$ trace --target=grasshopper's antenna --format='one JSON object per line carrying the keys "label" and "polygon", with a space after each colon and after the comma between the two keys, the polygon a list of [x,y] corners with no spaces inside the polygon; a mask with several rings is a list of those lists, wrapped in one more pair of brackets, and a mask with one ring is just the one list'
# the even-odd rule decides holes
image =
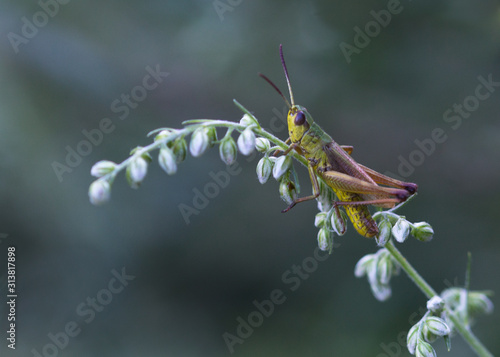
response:
{"label": "grasshopper's antenna", "polygon": [[293,94],[291,87],[288,73],[284,58],[283,54],[282,45],[281,43],[280,46],[280,55],[282,64],[285,74],[289,91],[291,103],[293,107],[294,103],[294,99]]}
{"label": "grasshopper's antenna", "polygon": [[259,76],[263,78],[265,80],[279,93],[286,103],[289,108],[291,108],[289,101],[286,98],[280,90],[269,78],[264,75],[260,73],[259,72]]}

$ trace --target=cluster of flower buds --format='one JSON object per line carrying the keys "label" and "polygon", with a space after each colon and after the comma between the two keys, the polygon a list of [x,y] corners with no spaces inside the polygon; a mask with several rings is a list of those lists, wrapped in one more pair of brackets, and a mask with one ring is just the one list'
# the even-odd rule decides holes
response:
{"label": "cluster of flower buds", "polygon": [[450,340],[449,336],[451,332],[450,328],[442,318],[436,316],[432,316],[429,310],[421,320],[410,329],[407,336],[407,347],[410,353],[413,355],[425,357],[435,357],[436,353],[434,349],[430,344],[440,337],[445,338],[449,351],[450,347]]}
{"label": "cluster of flower buds", "polygon": [[319,229],[317,237],[318,245],[319,249],[323,251],[327,251],[330,253],[332,252],[334,243],[332,226],[328,217],[328,212],[319,212],[315,218],[315,226]]}
{"label": "cluster of flower buds", "polygon": [[[243,155],[250,155],[254,150],[258,142],[252,128],[259,127],[258,122],[252,116],[245,114],[239,124],[245,126],[238,138],[236,143],[231,135],[235,129],[231,126],[222,140],[218,141],[217,136],[216,125],[204,124],[196,124],[183,130],[163,129],[155,136],[154,143],[145,148],[139,147],[132,150],[129,158],[119,165],[110,161],[100,161],[92,167],[91,174],[99,179],[91,184],[89,190],[89,198],[92,204],[99,205],[107,202],[110,198],[111,186],[116,175],[122,168],[126,168],[126,177],[129,184],[132,188],[138,188],[147,175],[148,165],[153,160],[149,152],[159,148],[158,161],[159,165],[169,176],[177,173],[177,165],[185,159],[188,151],[188,145],[184,137],[192,133],[189,145],[189,151],[193,157],[198,157],[216,144],[220,144],[219,153],[222,160],[225,164],[230,165],[236,161],[238,148]],[[258,145],[262,145],[263,140],[261,137]],[[270,147],[269,140],[266,144]]]}
{"label": "cluster of flower buds", "polygon": [[98,179],[91,184],[89,188],[89,196],[91,203],[95,205],[99,205],[103,204],[108,201],[109,201],[111,192],[110,193],[111,187],[110,180],[106,179],[106,176],[111,174],[115,171],[117,164],[111,161],[103,160],[97,163],[92,167],[91,171],[91,175],[98,178]]}
{"label": "cluster of flower buds", "polygon": [[427,303],[427,311],[423,318],[412,327],[407,336],[407,346],[410,353],[419,356],[436,356],[434,349],[430,344],[440,337],[444,338],[449,351],[451,347],[450,335],[455,327],[449,316],[450,313],[460,320],[461,325],[469,327],[476,315],[493,313],[493,303],[487,296],[487,292],[469,291],[463,288],[454,287],[444,290],[441,295],[432,297]]}
{"label": "cluster of flower buds", "polygon": [[[473,323],[476,317],[480,315],[493,313],[494,307],[493,302],[487,297],[490,292],[474,291],[469,291],[466,289],[457,287],[453,287],[445,290],[441,293],[441,297],[452,312],[464,325],[468,326]],[[453,323],[445,315],[444,317],[449,325],[450,325],[453,330]]]}
{"label": "cluster of flower buds", "polygon": [[358,261],[355,267],[355,276],[359,278],[360,277],[367,276],[372,292],[377,300],[384,301],[388,299],[391,295],[391,288],[389,284],[392,276],[398,275],[400,269],[398,264],[387,249],[383,248],[384,249],[379,249],[377,253],[366,255]]}
{"label": "cluster of flower buds", "polygon": [[315,221],[315,226],[319,229],[317,237],[318,242],[318,246],[322,251],[327,251],[331,254],[334,247],[334,232],[341,237],[346,231],[346,223],[347,217],[344,211],[339,210],[332,206],[327,212],[320,212],[316,214]]}
{"label": "cluster of flower buds", "polygon": [[412,223],[405,219],[406,218],[389,211],[381,211],[374,214],[373,217],[377,220],[377,224],[379,229],[379,233],[375,238],[378,245],[382,247],[388,242],[391,237],[400,243],[402,243],[411,235],[418,240],[425,242],[432,240],[434,232],[429,223],[423,222]]}
{"label": "cluster of flower buds", "polygon": [[422,318],[409,330],[407,337],[407,348],[412,355],[427,357],[436,356],[435,350],[431,345],[437,338],[442,337],[444,338],[448,348],[450,351],[451,345],[450,335],[452,331],[444,316],[445,314],[444,309],[445,303],[442,298],[438,296],[435,296],[427,302],[427,308],[428,310]]}
{"label": "cluster of flower buds", "polygon": [[270,157],[269,154],[279,148],[275,147],[272,147],[268,139],[264,138],[256,138],[256,147],[258,151],[264,153],[264,155],[259,161],[256,168],[256,172],[258,180],[262,184],[266,183],[272,175],[274,179],[279,182],[279,192],[282,200],[289,205],[296,199],[299,191],[298,186],[298,180],[295,174],[292,163],[292,157],[288,155],[283,155],[279,157]]}

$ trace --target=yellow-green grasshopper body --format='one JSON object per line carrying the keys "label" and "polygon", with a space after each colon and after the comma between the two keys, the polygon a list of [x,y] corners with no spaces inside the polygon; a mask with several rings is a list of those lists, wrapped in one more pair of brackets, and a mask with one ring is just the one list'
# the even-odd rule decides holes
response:
{"label": "yellow-green grasshopper body", "polygon": [[294,150],[300,155],[306,158],[309,163],[308,168],[313,187],[313,195],[296,199],[283,212],[290,210],[295,204],[317,198],[320,194],[317,176],[321,178],[335,193],[339,201],[333,202],[336,212],[339,216],[338,206],[344,206],[353,225],[360,235],[367,237],[372,237],[378,234],[378,228],[368,209],[368,205],[384,208],[391,208],[404,201],[417,191],[417,184],[405,182],[388,177],[357,163],[350,155],[353,148],[349,146],[340,146],[322,129],[314,121],[312,117],[304,107],[295,105],[288,74],[284,60],[281,45],[280,54],[290,93],[291,106],[279,90],[267,77],[260,75],[265,79],[276,89],[285,100],[290,108],[287,118],[290,146],[284,153]]}

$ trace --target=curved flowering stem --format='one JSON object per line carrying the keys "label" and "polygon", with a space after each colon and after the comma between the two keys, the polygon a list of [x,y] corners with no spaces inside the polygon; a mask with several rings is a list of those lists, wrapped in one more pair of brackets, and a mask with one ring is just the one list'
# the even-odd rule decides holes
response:
{"label": "curved flowering stem", "polygon": [[[249,155],[256,149],[263,154],[256,169],[259,182],[263,184],[272,176],[279,182],[280,197],[288,204],[294,202],[300,190],[298,178],[292,162],[292,157],[308,168],[309,162],[294,150],[278,157],[272,154],[277,151],[286,152],[289,147],[286,143],[261,127],[256,117],[239,103],[233,101],[245,114],[239,122],[211,119],[198,119],[183,121],[183,129],[161,128],[151,131],[147,136],[154,136],[154,142],[144,147],[138,147],[131,151],[130,156],[119,164],[109,161],[100,161],[92,167],[91,174],[98,178],[89,186],[89,200],[96,205],[102,204],[110,199],[111,186],[118,173],[126,170],[126,178],[132,188],[137,188],[146,177],[148,165],[152,160],[151,152],[158,150],[158,164],[169,176],[177,173],[177,164],[184,160],[188,151],[195,157],[200,157],[210,146],[219,145],[220,158],[228,165],[235,162],[238,151],[244,155]],[[415,196],[414,194],[404,202],[391,209],[374,213],[373,217],[377,222],[379,233],[375,239],[380,248],[377,253],[367,255],[360,259],[355,268],[355,276],[360,277],[366,275],[374,296],[381,301],[387,300],[391,295],[390,281],[402,268],[429,300],[427,304],[428,311],[409,331],[407,341],[408,351],[419,356],[435,356],[435,352],[430,343],[440,336],[444,338],[449,348],[451,330],[457,330],[478,355],[487,357],[492,355],[473,334],[469,327],[469,313],[490,313],[493,309],[493,304],[484,292],[469,292],[469,274],[466,279],[466,288],[451,288],[444,291],[439,295],[421,276],[393,244],[392,237],[399,243],[405,242],[410,235],[422,242],[429,242],[433,237],[434,231],[428,222],[413,223],[395,212]],[[332,252],[334,235],[343,235],[347,228],[347,217],[344,211],[339,209],[334,203],[336,198],[332,189],[318,176],[319,194],[317,201],[319,211],[316,215],[314,224],[318,229],[317,239],[320,250]],[[217,129],[227,129],[222,139],[217,139]],[[232,133],[240,133],[236,142],[232,137]],[[190,135],[189,147],[185,140]]]}
{"label": "curved flowering stem", "polygon": [[[217,143],[221,145],[221,156],[227,165],[232,163],[236,156],[234,141],[231,137],[233,130],[241,133],[238,142],[238,147],[244,155],[250,154],[255,149],[255,136],[263,138],[272,142],[274,146],[267,149],[265,154],[267,158],[268,151],[285,150],[289,148],[285,142],[263,129],[256,118],[245,108],[234,99],[234,102],[245,114],[240,123],[215,119],[199,119],[187,120],[182,123],[185,127],[181,129],[161,128],[151,131],[148,136],[156,135],[154,142],[144,147],[138,147],[131,151],[131,156],[118,164],[110,161],[100,161],[93,166],[91,174],[99,179],[92,183],[89,189],[89,197],[91,202],[97,206],[108,201],[110,197],[110,190],[116,176],[122,171],[127,170],[127,179],[132,188],[137,188],[146,176],[148,163],[152,161],[150,153],[156,150],[160,150],[159,161],[161,167],[169,174],[176,173],[176,164],[184,159],[187,148],[184,137],[192,135],[189,148],[193,156],[200,156],[210,146]],[[223,140],[217,142],[215,128],[225,128],[229,129]],[[305,166],[309,165],[305,158],[292,151],[286,157],[292,157]],[[176,151],[177,142],[181,148]],[[183,149],[184,153],[179,154]]]}

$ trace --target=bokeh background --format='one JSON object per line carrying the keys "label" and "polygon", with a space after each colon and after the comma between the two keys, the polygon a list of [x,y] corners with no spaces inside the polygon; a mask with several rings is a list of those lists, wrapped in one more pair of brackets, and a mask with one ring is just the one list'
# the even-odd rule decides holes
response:
{"label": "bokeh background", "polygon": [[[500,90],[498,86],[459,123],[442,119],[446,112],[475,94],[479,75],[500,82],[500,7],[496,1],[401,1],[389,24],[347,61],[340,44],[354,45],[355,27],[363,28],[392,1],[125,1],[47,2],[5,0],[0,3],[0,155],[2,300],[6,299],[5,284],[7,246],[17,247],[17,349],[8,350],[3,336],[1,356],[202,356],[230,356],[223,333],[236,334],[238,323],[256,309],[253,302],[267,300],[274,289],[282,290],[286,299],[243,343],[234,345],[234,356],[409,356],[397,340],[427,301],[404,274],[392,280],[393,297],[383,304],[374,299],[365,280],[352,276],[356,260],[378,249],[373,241],[358,236],[351,226],[332,254],[292,291],[281,276],[315,254],[317,229],[313,226],[316,203],[303,203],[284,215],[276,181],[261,186],[254,175],[257,160],[239,156],[240,174],[231,176],[230,183],[186,224],[178,208],[182,204],[193,206],[194,189],[202,190],[212,180],[209,174],[226,170],[215,149],[181,164],[177,175],[169,177],[154,162],[140,190],[130,190],[122,174],[115,180],[110,204],[96,208],[87,201],[91,166],[101,158],[121,162],[133,147],[150,143],[147,132],[160,127],[180,127],[183,120],[194,118],[240,119],[242,114],[232,103],[233,97],[255,113],[263,125],[284,140],[288,135],[278,119],[285,103],[256,73],[265,73],[285,91],[285,83],[277,48],[282,42],[297,103],[307,107],[317,122],[340,143],[355,146],[354,159],[377,170],[399,174],[400,156],[406,159],[418,148],[414,140],[430,139],[432,130],[440,127],[447,136],[405,179],[419,184],[419,195],[401,211],[411,221],[429,221],[437,234],[430,244],[410,240],[399,248],[437,291],[464,282],[467,252],[473,253],[471,289],[500,291],[499,194]],[[126,114],[112,109],[112,104],[141,84],[149,66],[170,73]],[[86,140],[84,132],[99,128],[102,118],[110,118],[114,127],[71,168],[66,161],[67,152]],[[494,354],[500,351],[498,312],[480,319],[473,330]],[[104,306],[77,311],[90,299],[111,297],[106,292],[115,270],[135,277]],[[434,344],[439,355],[472,356],[469,347],[457,336],[448,355],[442,340]],[[79,327],[76,337],[60,337],[68,324]],[[304,195],[310,192],[307,173],[300,167]],[[54,170],[55,162],[69,167],[59,178]],[[50,348],[51,336],[58,336],[61,348]],[[2,332],[6,326],[6,304],[2,304]]]}

